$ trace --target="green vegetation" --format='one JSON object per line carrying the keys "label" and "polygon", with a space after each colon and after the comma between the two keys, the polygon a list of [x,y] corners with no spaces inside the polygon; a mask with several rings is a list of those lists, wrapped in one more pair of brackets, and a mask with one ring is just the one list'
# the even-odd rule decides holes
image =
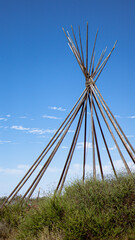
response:
{"label": "green vegetation", "polygon": [[[135,240],[135,175],[132,176],[120,175],[117,180],[112,178],[108,178],[104,181],[96,180],[96,181],[87,178],[84,184],[81,180],[78,180],[65,187],[62,195],[57,197],[49,196],[36,200],[32,200],[28,203],[23,202],[22,207],[19,200],[15,203],[1,210],[0,215],[0,224],[3,224],[4,229],[0,236],[0,239],[4,239],[33,240],[39,239],[40,240],[111,240]],[[13,238],[11,233],[16,233]]]}

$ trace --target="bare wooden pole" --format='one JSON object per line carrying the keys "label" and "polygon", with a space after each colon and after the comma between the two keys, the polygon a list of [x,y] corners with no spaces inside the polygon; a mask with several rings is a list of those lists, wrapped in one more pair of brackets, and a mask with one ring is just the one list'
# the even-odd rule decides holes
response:
{"label": "bare wooden pole", "polygon": [[[72,115],[71,114],[75,107],[75,108],[82,96],[84,97],[82,99],[84,98],[85,95],[86,94],[86,91],[85,91],[81,94],[80,98],[78,100],[62,124],[61,124],[60,128],[57,130],[57,132],[55,133],[55,135],[54,135],[56,138],[54,139],[54,137],[51,140],[45,149],[44,149],[44,151],[42,152],[42,154],[40,154],[40,159],[38,158],[38,161],[35,162],[35,166],[34,166],[34,164],[32,166],[35,167],[32,169],[32,167],[31,167],[31,171],[29,170],[25,176],[25,178],[23,178],[23,181],[20,182],[20,185],[18,184],[17,186],[18,186],[18,188],[16,187],[12,193],[12,194],[9,195],[8,199],[6,199],[6,201],[4,201],[3,205],[2,205],[2,208],[4,205],[9,200],[9,204],[15,196],[17,195],[18,192],[20,191],[20,190],[24,185],[30,177],[38,166],[39,165],[47,153],[48,153],[49,150],[52,148],[53,145],[54,145],[54,143],[56,142],[60,135],[61,135],[65,128],[72,118],[73,117],[76,110],[74,111]],[[65,124],[65,126],[62,128],[63,125]],[[72,116],[69,118],[70,115]],[[67,121],[68,118],[70,119]],[[66,121],[68,122],[65,124]],[[59,135],[56,137],[57,134]],[[52,142],[52,140],[54,141]],[[62,131],[61,128],[62,128]],[[58,134],[59,131],[59,134]],[[52,145],[51,142],[52,142]],[[45,153],[43,154],[43,153]],[[85,93],[85,94],[84,93]],[[54,139],[54,140],[53,140]],[[50,144],[51,144],[51,145]],[[50,146],[49,146],[50,145]],[[46,151],[45,151],[46,150]],[[10,198],[11,198],[11,199]],[[9,199],[10,199],[10,200]]]}
{"label": "bare wooden pole", "polygon": [[86,74],[88,70],[88,23],[87,21],[87,25],[86,38]]}
{"label": "bare wooden pole", "polygon": [[66,127],[74,115],[75,111],[73,113],[66,124],[62,129],[58,135],[54,140],[50,146],[45,152],[42,156],[40,160],[41,161],[37,161],[39,162],[37,163],[32,171],[25,180],[16,191],[12,197],[9,201],[9,204],[12,200],[17,194],[27,181],[38,166],[48,152],[52,147],[54,144],[58,139],[63,132]]}
{"label": "bare wooden pole", "polygon": [[[68,37],[64,29],[63,27],[63,30],[68,41],[69,45],[69,46],[74,54],[81,69],[84,74],[84,70],[83,67],[81,63],[81,61],[79,57],[79,55],[76,48],[75,47],[75,46],[71,38],[70,39],[70,34]],[[69,34],[68,31],[67,33]]]}
{"label": "bare wooden pole", "polygon": [[[116,41],[111,51],[107,57],[106,58],[98,69],[94,76],[94,78],[97,74],[96,80],[95,78],[94,83],[96,82],[99,77],[105,66],[113,51],[116,45],[117,41]],[[99,73],[97,76],[98,71]]]}
{"label": "bare wooden pole", "polygon": [[[46,162],[43,166],[39,173],[31,185],[27,191],[24,195],[23,197],[24,199],[30,190],[29,196],[28,194],[28,198],[30,198],[36,187],[44,174],[51,161],[58,149],[63,140],[69,129],[76,116],[77,115],[80,108],[83,102],[82,101],[81,105],[79,105],[76,109],[76,111],[68,126],[60,139],[53,151],[50,156]],[[84,102],[84,99],[83,100]]]}
{"label": "bare wooden pole", "polygon": [[72,142],[68,155],[66,161],[62,172],[57,186],[55,191],[54,196],[56,194],[58,190],[64,175],[67,165],[69,161],[70,156],[73,148],[76,137],[80,122],[84,107],[84,103],[82,106],[82,108],[78,122],[74,136]]}
{"label": "bare wooden pole", "polygon": [[93,101],[93,106],[97,120],[101,133],[105,146],[110,160],[112,167],[114,173],[116,178],[117,178],[117,176],[115,168],[112,160],[108,146],[106,141],[105,138],[101,125],[99,119],[95,106],[94,102]]}
{"label": "bare wooden pole", "polygon": [[98,142],[97,137],[95,126],[94,122],[94,118],[93,121],[93,127],[95,140],[97,152],[98,159],[99,163],[100,169],[102,180],[104,180],[104,178],[102,166],[100,154]]}
{"label": "bare wooden pole", "polygon": [[68,31],[67,32],[67,37],[71,46],[74,50],[81,64],[81,61],[82,63],[81,57],[77,49],[76,48],[76,47]]}
{"label": "bare wooden pole", "polygon": [[[10,198],[12,197],[11,201],[16,195],[23,186],[30,176],[31,176],[34,171],[39,164],[36,163],[40,163],[43,158],[41,160],[42,155],[43,155],[50,145],[51,143],[57,135],[60,132],[60,133],[63,132],[59,130],[61,130],[61,129],[68,119],[75,108],[82,97],[85,97],[83,96],[86,92],[86,89],[85,89],[75,104],[72,109],[58,129],[50,141],[39,156],[27,172],[15,188],[11,193],[5,200],[2,205],[1,208],[7,203]],[[14,193],[14,196],[13,197],[12,196]],[[51,147],[53,145],[52,143]],[[31,169],[35,168],[34,169],[34,170]],[[28,175],[29,173],[29,177]],[[27,176],[27,180],[26,179]],[[36,167],[35,166],[36,164]]]}
{"label": "bare wooden pole", "polygon": [[109,113],[105,105],[99,95],[94,86],[93,87],[93,88],[97,95],[106,113],[113,126],[122,142],[129,155],[135,164],[135,158],[132,153],[130,149],[124,139],[116,125]]}
{"label": "bare wooden pole", "polygon": [[104,120],[111,135],[113,139],[119,153],[121,157],[121,159],[122,159],[126,169],[129,174],[131,174],[131,172],[129,168],[123,155],[120,149],[116,140],[110,127],[107,121],[103,111],[100,105],[95,93],[94,92],[92,88],[91,87],[93,95],[99,109],[102,115]]}
{"label": "bare wooden pole", "polygon": [[82,44],[81,37],[80,26],[79,28],[79,36],[80,42],[81,52],[83,64],[84,66],[84,58]]}
{"label": "bare wooden pole", "polygon": [[78,128],[76,137],[74,143],[73,148],[71,152],[70,158],[68,162],[68,163],[64,176],[60,187],[59,194],[61,193],[65,180],[68,172],[69,168],[72,158],[74,151],[78,138],[80,130],[82,123],[82,122],[84,115],[85,110],[87,105],[88,95],[87,93],[87,96],[84,106],[82,114]]}
{"label": "bare wooden pole", "polygon": [[92,106],[93,102],[92,95],[92,91],[90,88],[90,93],[91,99],[90,104],[91,118],[91,122],[92,136],[92,144],[93,158],[93,178],[96,179],[96,170],[95,157],[95,153],[94,138],[94,130],[93,115],[93,107]]}
{"label": "bare wooden pole", "polygon": [[95,86],[95,87],[98,92],[106,107],[114,120],[117,125],[119,129],[123,135],[125,139],[134,153],[135,153],[135,150],[131,144],[126,136],[123,131],[116,119],[111,111],[107,105],[104,99],[103,98],[103,97],[98,89],[96,85]]}
{"label": "bare wooden pole", "polygon": [[[100,154],[98,143],[96,131],[95,127],[94,118],[93,120],[93,129],[94,135],[96,146],[98,159],[99,163],[100,169],[102,180],[104,180],[104,178],[102,166]],[[91,109],[91,104],[90,99],[89,97],[89,103]],[[93,100],[92,103],[93,104],[94,104]]]}
{"label": "bare wooden pole", "polygon": [[84,125],[85,123],[84,130],[84,152],[83,165],[83,181],[84,183],[85,175],[85,171],[86,157],[86,139],[87,125],[87,106],[86,104],[85,115],[85,121]]}
{"label": "bare wooden pole", "polygon": [[91,58],[89,69],[89,75],[90,73],[92,64],[93,56],[95,49],[96,42],[98,33],[98,30],[97,30],[95,39],[92,53]]}
{"label": "bare wooden pole", "polygon": [[98,68],[105,54],[107,47],[106,47],[104,51],[102,51],[101,55],[95,69],[93,75],[91,76],[95,75]]}
{"label": "bare wooden pole", "polygon": [[71,27],[74,38],[76,44],[77,50],[79,54],[80,59],[83,66],[83,60],[81,56],[79,48],[77,42],[73,28],[72,24]]}
{"label": "bare wooden pole", "polygon": [[94,67],[95,55],[95,51],[93,57],[92,67],[91,74],[95,73],[94,72]]}

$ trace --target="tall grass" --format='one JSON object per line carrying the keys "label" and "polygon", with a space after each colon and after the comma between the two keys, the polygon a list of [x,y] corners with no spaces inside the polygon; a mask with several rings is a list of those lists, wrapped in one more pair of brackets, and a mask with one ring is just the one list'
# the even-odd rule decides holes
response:
{"label": "tall grass", "polygon": [[[61,196],[54,197],[52,196],[39,199],[35,206],[35,202],[33,199],[32,208],[24,204],[22,208],[16,204],[13,205],[11,211],[11,206],[5,209],[1,214],[1,220],[6,222],[17,229],[17,234],[15,239],[29,240],[33,239],[52,240],[56,239],[59,240],[112,240],[116,239],[127,240],[135,240],[135,175],[132,176],[120,175],[117,180],[109,178],[104,181],[96,180],[87,178],[84,184],[80,179],[65,187]],[[8,213],[14,211],[14,212],[13,216]],[[18,213],[14,210],[19,208]]]}

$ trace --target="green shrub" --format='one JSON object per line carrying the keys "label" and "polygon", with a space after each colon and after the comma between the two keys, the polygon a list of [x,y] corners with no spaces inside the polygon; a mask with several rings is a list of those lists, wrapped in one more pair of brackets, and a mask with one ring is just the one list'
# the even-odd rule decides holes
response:
{"label": "green shrub", "polygon": [[1,217],[1,221],[5,221],[9,225],[18,229],[18,233],[16,239],[34,240],[39,239],[54,240],[52,239],[75,240],[135,240],[135,176],[118,175],[118,179],[108,177],[105,181],[95,180],[87,178],[83,184],[82,180],[77,180],[65,187],[61,196],[52,197],[52,196],[42,198],[37,202],[33,199],[29,208],[29,205],[23,203],[23,207],[19,204],[13,204],[12,206],[8,206],[2,213]]}

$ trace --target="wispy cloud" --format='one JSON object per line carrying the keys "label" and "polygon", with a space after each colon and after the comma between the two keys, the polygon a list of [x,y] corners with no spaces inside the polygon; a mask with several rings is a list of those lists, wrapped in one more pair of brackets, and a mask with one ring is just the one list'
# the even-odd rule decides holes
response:
{"label": "wispy cloud", "polygon": [[0,144],[10,143],[12,142],[8,140],[6,141],[0,140]]}
{"label": "wispy cloud", "polygon": [[[116,148],[115,144],[114,146],[110,147],[107,148],[111,151],[114,151]],[[106,150],[106,148],[104,147],[101,149]]]}
{"label": "wispy cloud", "polygon": [[123,118],[119,115],[114,115],[115,118]]}
{"label": "wispy cloud", "polygon": [[15,126],[11,126],[11,129],[19,130],[23,131],[27,131],[31,128],[26,128],[22,126],[21,126],[13,125]]}
{"label": "wispy cloud", "polygon": [[[84,148],[84,142],[78,142],[77,145],[78,150],[79,149]],[[86,142],[86,147],[87,149],[91,149],[92,148],[92,144],[90,142]]]}
{"label": "wispy cloud", "polygon": [[[73,175],[77,174],[78,176],[82,175],[82,173],[83,165],[79,163],[75,163],[77,164],[72,164],[70,169],[69,170],[69,174],[70,176]],[[122,160],[116,160],[112,163],[114,163],[115,168],[117,172],[117,173],[125,171],[124,172],[127,170],[125,168]],[[111,164],[107,164],[102,166],[104,175],[108,175],[113,174],[113,170],[112,169]],[[86,175],[92,175],[93,171],[93,169],[92,165],[88,164],[87,163],[85,167],[86,171]],[[134,172],[135,170],[135,164],[134,166],[133,162],[130,161],[128,162],[127,163],[132,172]],[[100,169],[99,165],[96,165],[96,171],[97,175],[99,175],[100,177],[101,172],[100,174]]]}
{"label": "wispy cloud", "polygon": [[55,167],[54,167],[48,167],[48,172],[54,173],[59,172],[63,169]]}
{"label": "wispy cloud", "polygon": [[6,117],[10,118],[12,116],[9,114],[7,114]]}
{"label": "wispy cloud", "polygon": [[126,135],[127,138],[134,138],[135,136],[133,135]]}
{"label": "wispy cloud", "polygon": [[16,167],[19,169],[28,170],[31,166],[26,164],[21,164]]}
{"label": "wispy cloud", "polygon": [[135,116],[130,116],[127,118],[134,119],[135,119]]}
{"label": "wispy cloud", "polygon": [[41,135],[47,133],[55,133],[56,130],[55,129],[51,130],[52,129],[47,129],[43,130],[45,129],[41,129],[35,128],[37,129],[33,129],[29,130],[29,133],[37,134]]}
{"label": "wispy cloud", "polygon": [[41,117],[48,119],[52,119],[56,120],[59,119],[63,119],[55,116],[42,115],[44,116]]}
{"label": "wispy cloud", "polygon": [[66,111],[67,110],[61,107],[54,107],[56,106],[53,107],[49,106],[48,108],[52,110],[62,111]]}
{"label": "wispy cloud", "polygon": [[74,133],[76,131],[74,130],[70,130],[69,128],[68,132],[70,133]]}
{"label": "wispy cloud", "polygon": [[5,118],[0,118],[0,121],[7,121],[7,119]]}
{"label": "wispy cloud", "polygon": [[0,166],[0,173],[3,173],[9,175],[19,175],[24,173],[25,172],[21,169],[15,168],[1,168]]}
{"label": "wispy cloud", "polygon": [[60,148],[64,149],[68,149],[68,147],[67,146],[63,146]]}
{"label": "wispy cloud", "polygon": [[21,116],[18,118],[22,119],[26,119],[28,117],[24,116]]}
{"label": "wispy cloud", "polygon": [[32,134],[37,134],[41,135],[47,133],[51,134],[49,133],[55,133],[56,130],[54,129],[46,129],[32,128],[27,128],[22,126],[18,126],[14,125],[16,126],[11,126],[11,129],[23,131],[25,131]]}
{"label": "wispy cloud", "polygon": [[[26,173],[26,171],[32,166],[25,164],[21,164],[19,165],[14,168],[6,168],[0,167],[0,173],[2,173],[8,175],[24,175],[22,174]],[[39,171],[39,166],[38,169]]]}
{"label": "wispy cloud", "polygon": [[114,151],[116,148],[115,144],[113,147],[109,147],[109,149],[110,151]]}

